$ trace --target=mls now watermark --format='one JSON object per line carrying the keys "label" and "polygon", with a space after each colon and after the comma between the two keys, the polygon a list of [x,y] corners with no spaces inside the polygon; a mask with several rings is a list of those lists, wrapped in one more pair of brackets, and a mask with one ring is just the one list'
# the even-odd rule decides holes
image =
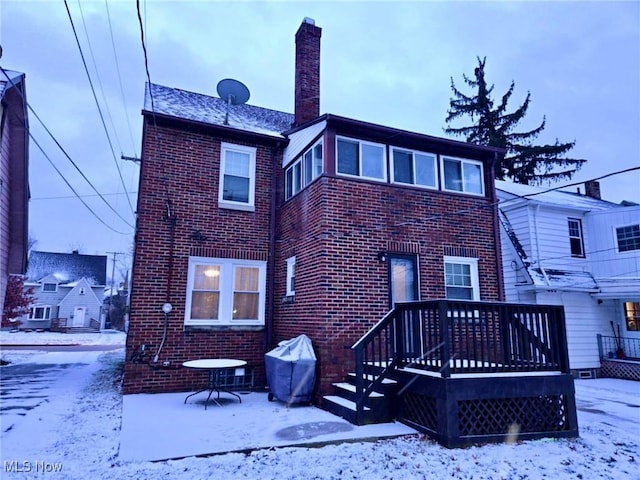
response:
{"label": "mls now watermark", "polygon": [[4,472],[9,473],[22,473],[26,472],[43,473],[58,473],[62,471],[63,467],[63,463],[53,463],[39,460],[35,461],[18,461],[16,460],[10,461],[4,460]]}

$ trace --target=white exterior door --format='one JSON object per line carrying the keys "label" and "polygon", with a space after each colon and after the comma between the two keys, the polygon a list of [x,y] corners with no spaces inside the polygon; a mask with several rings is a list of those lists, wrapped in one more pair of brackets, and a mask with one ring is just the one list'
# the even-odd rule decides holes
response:
{"label": "white exterior door", "polygon": [[74,309],[73,326],[76,327],[83,327],[84,325],[86,311],[86,307],[82,306],[76,306]]}

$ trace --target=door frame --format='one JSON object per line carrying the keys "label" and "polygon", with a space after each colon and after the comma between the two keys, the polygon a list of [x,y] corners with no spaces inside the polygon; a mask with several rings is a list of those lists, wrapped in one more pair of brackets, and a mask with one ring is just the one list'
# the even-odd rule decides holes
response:
{"label": "door frame", "polygon": [[393,309],[393,283],[392,260],[396,259],[403,260],[408,260],[412,262],[413,268],[413,275],[414,295],[416,301],[420,299],[420,287],[419,282],[420,278],[419,271],[419,260],[417,254],[399,253],[388,252],[387,255],[387,273],[388,299],[389,309]]}

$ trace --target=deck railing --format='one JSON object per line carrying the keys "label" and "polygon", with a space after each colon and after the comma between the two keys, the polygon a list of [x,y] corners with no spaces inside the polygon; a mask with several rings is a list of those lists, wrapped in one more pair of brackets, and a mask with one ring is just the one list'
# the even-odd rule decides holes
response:
{"label": "deck railing", "polygon": [[640,360],[640,338],[639,338],[604,336],[599,334],[597,335],[599,354],[601,359],[627,359]]}
{"label": "deck railing", "polygon": [[363,399],[380,384],[392,369],[403,367],[432,372],[444,378],[457,374],[472,374],[555,371],[569,374],[569,366],[564,315],[564,309],[560,306],[511,304],[507,303],[437,300],[433,301],[399,303],[374,327],[353,346],[356,362],[355,377],[358,414],[363,414]]}

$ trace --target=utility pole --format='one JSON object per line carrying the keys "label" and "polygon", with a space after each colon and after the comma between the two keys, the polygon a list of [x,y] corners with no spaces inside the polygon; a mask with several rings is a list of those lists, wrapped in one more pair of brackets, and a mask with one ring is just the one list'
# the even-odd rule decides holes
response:
{"label": "utility pole", "polygon": [[[111,314],[112,306],[114,291],[114,281],[115,267],[116,259],[117,255],[122,255],[122,252],[105,252],[113,255],[112,264],[112,270],[111,281],[109,301],[109,308],[108,312],[109,322],[108,328],[112,328],[111,321]],[[105,322],[105,328],[107,328],[106,321]]]}

